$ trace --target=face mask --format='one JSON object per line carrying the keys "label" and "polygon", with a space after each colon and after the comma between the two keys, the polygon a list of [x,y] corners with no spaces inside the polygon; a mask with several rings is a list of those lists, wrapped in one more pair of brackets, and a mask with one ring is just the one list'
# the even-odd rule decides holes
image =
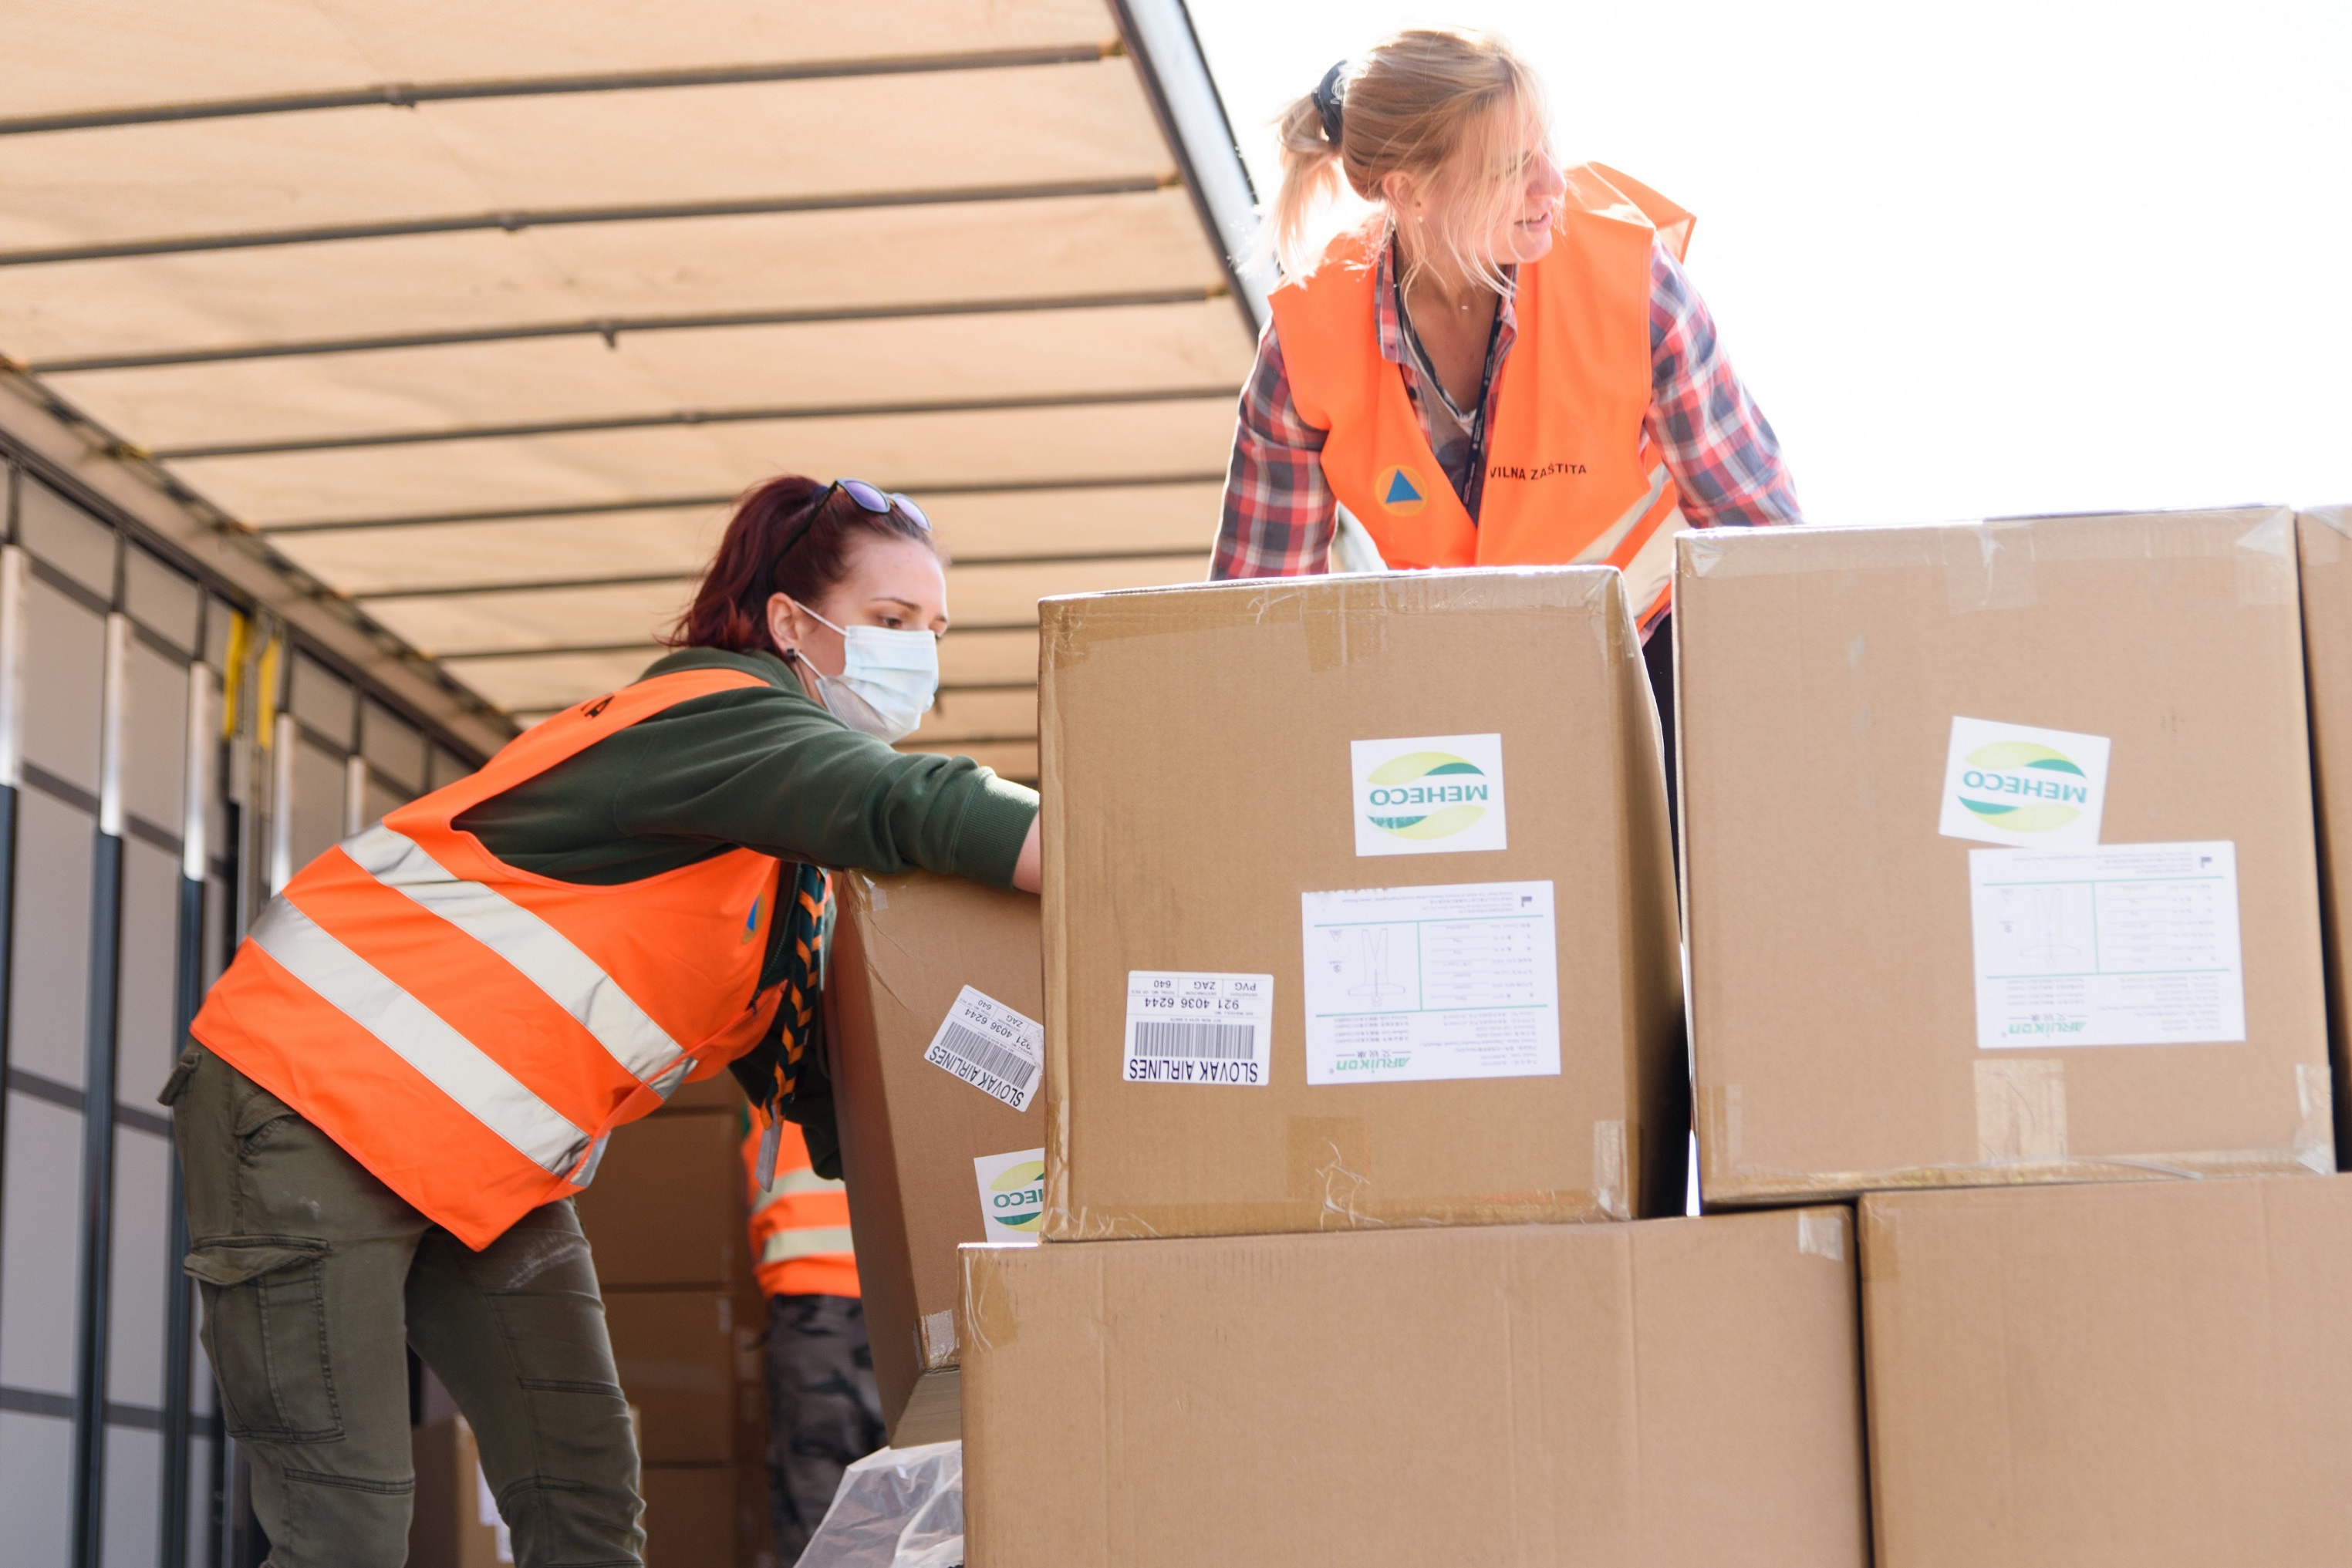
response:
{"label": "face mask", "polygon": [[845,664],[840,675],[825,675],[803,658],[828,710],[849,726],[889,743],[913,733],[935,699],[939,680],[937,639],[929,632],[859,626],[842,628],[808,610],[813,618],[844,635]]}

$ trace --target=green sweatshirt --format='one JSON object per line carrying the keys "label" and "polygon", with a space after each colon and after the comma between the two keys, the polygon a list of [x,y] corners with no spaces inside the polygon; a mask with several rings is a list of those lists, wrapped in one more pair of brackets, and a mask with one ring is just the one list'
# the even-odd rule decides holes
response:
{"label": "green sweatshirt", "polygon": [[[534,778],[458,814],[455,825],[476,835],[493,856],[517,868],[577,884],[613,885],[635,882],[743,847],[789,862],[892,874],[918,868],[1009,887],[1021,847],[1038,812],[1037,793],[966,758],[906,754],[845,725],[812,698],[780,656],[696,648],[670,653],[648,667],[646,676],[698,669],[743,670],[762,683],[678,703],[597,743]],[[831,1097],[820,1054],[784,1113],[802,1124],[815,1168],[828,1178],[841,1175]],[[791,923],[780,905],[792,883],[786,873],[760,983],[763,988],[787,977]],[[764,1084],[776,1059],[782,1010],[774,1029],[735,1069],[746,1084]]]}
{"label": "green sweatshirt", "polygon": [[655,662],[646,675],[712,668],[748,672],[765,683],[679,703],[615,734],[533,779],[462,813],[456,821],[508,864],[562,881],[604,886],[637,881],[742,846],[788,861],[891,874],[919,868],[1009,887],[1019,851],[1039,808],[1036,793],[963,758],[905,754],[840,722],[812,698],[779,656],[698,648],[682,650]]}

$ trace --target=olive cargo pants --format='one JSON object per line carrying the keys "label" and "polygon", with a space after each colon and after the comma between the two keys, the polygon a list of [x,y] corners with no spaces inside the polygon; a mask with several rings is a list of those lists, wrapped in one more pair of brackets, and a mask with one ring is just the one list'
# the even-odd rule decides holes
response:
{"label": "olive cargo pants", "polygon": [[195,1046],[183,1056],[161,1099],[173,1109],[193,1245],[184,1268],[201,1285],[204,1346],[219,1385],[224,1422],[252,1462],[254,1505],[278,1568],[398,1568],[406,1561],[413,1487],[406,1346],[411,1345],[448,1387],[475,1432],[484,1470],[525,1568],[639,1568],[643,1553],[636,1449],[614,1367],[590,1251],[567,1199],[534,1210],[484,1251],[475,1253],[387,1188],[323,1134],[224,1061]]}

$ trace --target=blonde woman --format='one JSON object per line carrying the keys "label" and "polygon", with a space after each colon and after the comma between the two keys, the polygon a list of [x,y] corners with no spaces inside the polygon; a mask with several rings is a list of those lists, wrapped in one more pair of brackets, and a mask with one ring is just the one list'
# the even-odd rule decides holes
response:
{"label": "blonde woman", "polygon": [[[1674,536],[1686,527],[1799,522],[1799,511],[1772,431],[1736,378],[1681,265],[1692,216],[1632,179],[1594,163],[1562,171],[1551,153],[1539,84],[1500,38],[1453,29],[1402,31],[1328,74],[1279,119],[1284,173],[1266,234],[1283,277],[1242,405],[1212,574],[1220,578],[1306,574],[1326,570],[1340,505],[1360,522],[1391,568],[1602,562],[1622,568],[1653,656],[1661,701]],[[1308,216],[1341,178],[1377,210],[1314,258],[1301,254]]]}

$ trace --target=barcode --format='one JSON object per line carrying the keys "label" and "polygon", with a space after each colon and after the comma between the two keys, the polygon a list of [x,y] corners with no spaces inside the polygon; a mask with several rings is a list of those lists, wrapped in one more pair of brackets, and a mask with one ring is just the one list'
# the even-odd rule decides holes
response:
{"label": "barcode", "polygon": [[982,1071],[1004,1082],[1017,1092],[1025,1092],[1036,1070],[1036,1064],[1001,1047],[984,1036],[950,1019],[945,1023],[940,1043],[942,1048]]}
{"label": "barcode", "polygon": [[1255,1061],[1256,1024],[1184,1019],[1133,1019],[1130,1058],[1184,1058],[1225,1061]]}

